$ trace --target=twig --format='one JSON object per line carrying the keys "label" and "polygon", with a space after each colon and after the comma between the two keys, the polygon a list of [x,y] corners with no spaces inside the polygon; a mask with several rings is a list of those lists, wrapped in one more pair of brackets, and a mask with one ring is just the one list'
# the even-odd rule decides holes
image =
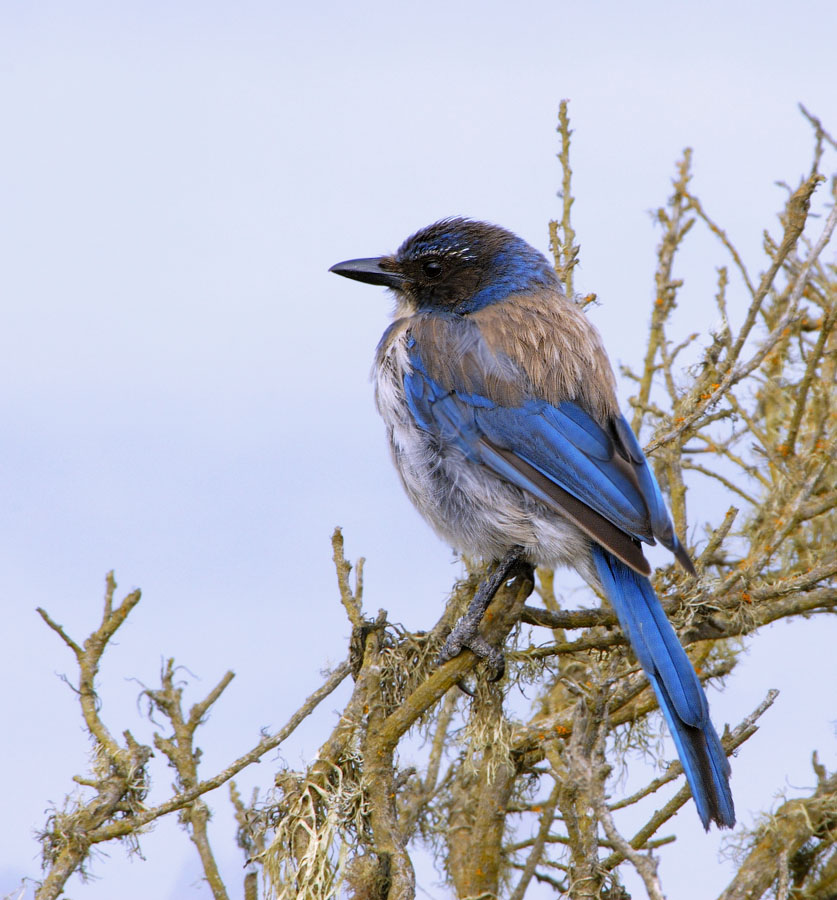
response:
{"label": "twig", "polygon": [[578,263],[579,247],[575,245],[575,232],[571,223],[571,209],[574,202],[571,186],[572,171],[569,157],[571,130],[569,126],[568,101],[562,100],[559,107],[559,124],[557,130],[561,138],[561,149],[558,155],[562,171],[562,189],[560,194],[562,202],[561,232],[564,240],[558,238],[558,223],[554,221],[549,222],[550,244],[553,253],[556,273],[567,297],[572,299],[574,294],[573,283],[573,270]]}
{"label": "twig", "polygon": [[622,856],[630,861],[643,881],[649,896],[649,900],[665,900],[659,880],[656,862],[651,854],[644,855],[635,850],[617,830],[610,811],[602,798],[597,796],[595,800],[596,810],[606,834]]}
{"label": "twig", "polygon": [[[155,747],[163,752],[178,775],[178,786],[185,790],[193,789],[198,783],[198,764],[201,751],[193,746],[195,731],[203,721],[209,709],[218,699],[235,676],[229,670],[206,697],[192,706],[188,716],[184,716],[182,706],[182,688],[175,684],[176,670],[173,659],[169,659],[161,675],[162,686],[160,690],[145,689],[144,693],[155,707],[167,717],[172,724],[173,734],[171,738],[165,738],[155,732],[154,739]],[[228,894],[216,862],[209,839],[208,826],[210,812],[203,800],[199,798],[181,810],[181,821],[185,825],[198,852],[207,882],[215,900],[228,900]]]}
{"label": "twig", "polygon": [[363,624],[362,604],[364,559],[360,558],[357,563],[356,572],[356,582],[354,592],[351,587],[349,581],[352,565],[345,559],[343,537],[341,528],[335,528],[332,537],[333,559],[336,570],[341,601],[353,628],[360,629]]}
{"label": "twig", "polygon": [[541,860],[553,821],[560,791],[562,786],[556,781],[542,811],[539,830],[533,842],[531,851],[527,858],[521,877],[513,892],[510,896],[510,900],[522,900]]}
{"label": "twig", "polygon": [[264,738],[254,747],[214,776],[198,783],[195,787],[178,793],[163,803],[136,816],[133,827],[128,823],[120,821],[99,828],[92,837],[95,842],[110,840],[121,836],[156,819],[187,806],[200,796],[219,787],[231,779],[239,772],[281,744],[350,673],[349,661],[345,661],[334,669],[325,682],[306,699],[283,727],[273,734]]}

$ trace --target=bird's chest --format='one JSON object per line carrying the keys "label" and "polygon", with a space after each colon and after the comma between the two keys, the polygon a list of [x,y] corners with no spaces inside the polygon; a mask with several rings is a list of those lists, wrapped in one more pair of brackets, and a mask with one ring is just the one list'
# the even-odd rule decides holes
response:
{"label": "bird's chest", "polygon": [[441,537],[455,547],[473,556],[498,559],[513,545],[523,546],[535,561],[548,560],[553,565],[565,563],[584,541],[576,529],[477,460],[469,450],[467,439],[450,427],[438,427],[430,420],[425,428],[418,424],[411,408],[404,380],[414,373],[410,352],[410,333],[407,325],[395,322],[384,336],[379,346],[373,375],[377,408],[385,423],[393,460],[408,496]]}
{"label": "bird's chest", "polygon": [[483,537],[487,532],[485,521],[490,517],[491,497],[497,482],[484,469],[468,460],[455,443],[445,439],[441,433],[421,427],[416,422],[408,402],[404,379],[413,372],[408,349],[408,335],[406,331],[384,337],[379,348],[374,374],[376,405],[385,423],[393,460],[403,485],[411,501],[442,538],[452,545],[473,555],[490,557],[496,555],[495,540],[485,544]]}
{"label": "bird's chest", "polygon": [[415,501],[418,495],[424,493],[438,466],[438,455],[442,449],[434,436],[418,426],[409,408],[405,387],[405,377],[413,371],[408,346],[409,333],[406,327],[385,334],[379,346],[373,375],[376,405],[385,424],[395,464],[408,491]]}

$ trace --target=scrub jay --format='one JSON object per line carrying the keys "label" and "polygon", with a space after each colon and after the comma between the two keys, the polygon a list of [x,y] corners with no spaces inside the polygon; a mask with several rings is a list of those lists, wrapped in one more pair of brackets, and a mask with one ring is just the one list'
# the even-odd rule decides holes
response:
{"label": "scrub jay", "polygon": [[[491,582],[494,591],[518,560],[549,567],[570,566],[604,592],[653,688],[673,736],[704,827],[733,827],[735,816],[729,784],[730,766],[710,717],[705,693],[648,579],[651,570],[639,544],[661,542],[691,575],[696,572],[675,531],[654,475],[631,428],[618,409],[613,372],[598,333],[579,307],[564,296],[553,267],[541,253],[499,226],[452,217],[425,228],[408,238],[394,255],[344,261],[330,270],[349,278],[392,289],[396,302],[395,318],[378,345],[374,373],[377,408],[385,421],[394,461],[408,496],[441,537],[459,550],[476,557],[500,561]],[[441,656],[449,659],[466,646],[487,655],[475,630],[492,593],[480,590],[474,603],[480,608],[456,627]]]}

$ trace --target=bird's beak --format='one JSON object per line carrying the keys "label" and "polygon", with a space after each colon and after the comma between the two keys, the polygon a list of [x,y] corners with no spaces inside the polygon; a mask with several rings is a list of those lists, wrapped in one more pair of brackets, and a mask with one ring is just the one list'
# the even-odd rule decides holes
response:
{"label": "bird's beak", "polygon": [[379,257],[377,258],[364,258],[348,260],[338,263],[330,267],[329,271],[348,278],[371,284],[397,289],[403,285],[405,280],[404,276],[390,268],[395,264],[391,257]]}

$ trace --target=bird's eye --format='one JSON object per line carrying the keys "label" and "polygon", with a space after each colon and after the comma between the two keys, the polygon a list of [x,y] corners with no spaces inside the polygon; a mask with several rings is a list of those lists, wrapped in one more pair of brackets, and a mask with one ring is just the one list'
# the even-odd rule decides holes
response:
{"label": "bird's eye", "polygon": [[421,265],[421,270],[425,276],[432,279],[437,278],[442,274],[442,264],[436,260],[425,260]]}

